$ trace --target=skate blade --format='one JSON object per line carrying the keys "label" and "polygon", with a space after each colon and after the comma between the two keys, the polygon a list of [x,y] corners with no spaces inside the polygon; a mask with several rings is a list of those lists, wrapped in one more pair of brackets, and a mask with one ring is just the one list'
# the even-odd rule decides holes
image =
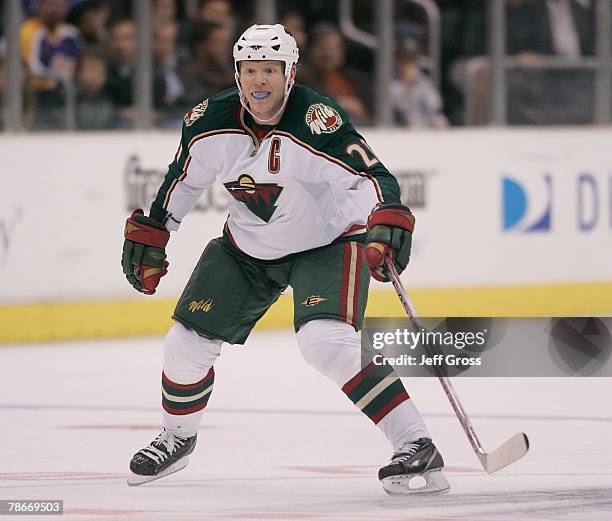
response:
{"label": "skate blade", "polygon": [[[434,470],[436,471],[426,472],[420,475],[414,475],[410,476],[406,475],[392,476],[383,479],[381,482],[386,493],[393,496],[419,494],[432,494],[437,493],[442,494],[450,492],[450,485],[448,481],[441,470]],[[421,486],[413,484],[422,480],[426,482]]]}
{"label": "skate blade", "polygon": [[188,457],[184,457],[158,474],[154,475],[140,475],[133,473],[131,473],[127,480],[127,484],[130,486],[137,486],[151,482],[177,472],[181,470],[187,466],[189,461]]}

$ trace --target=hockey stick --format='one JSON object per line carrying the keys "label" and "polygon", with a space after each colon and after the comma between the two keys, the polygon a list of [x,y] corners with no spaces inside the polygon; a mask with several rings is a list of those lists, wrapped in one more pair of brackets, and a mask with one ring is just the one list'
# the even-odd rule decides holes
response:
{"label": "hockey stick", "polygon": [[[434,366],[438,378],[449,401],[472,447],[484,469],[488,473],[493,473],[511,464],[527,454],[529,447],[529,441],[525,433],[517,433],[492,452],[485,452],[472,424],[461,404],[450,379],[443,374],[439,366]],[[385,264],[386,269],[392,283],[413,327],[416,331],[425,330],[408,295],[405,290],[391,258],[387,257]]]}

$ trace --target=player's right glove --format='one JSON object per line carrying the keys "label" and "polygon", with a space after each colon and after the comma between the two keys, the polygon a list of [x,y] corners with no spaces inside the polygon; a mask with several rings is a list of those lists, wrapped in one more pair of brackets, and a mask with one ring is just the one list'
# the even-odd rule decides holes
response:
{"label": "player's right glove", "polygon": [[149,217],[145,216],[142,209],[136,209],[126,221],[124,234],[125,238],[122,256],[122,263],[123,271],[131,285],[137,290],[148,295],[154,294],[161,278],[167,273],[167,268],[169,264],[166,260],[165,248],[169,240],[170,234],[162,224]]}
{"label": "player's right glove", "polygon": [[406,268],[410,258],[412,235],[414,228],[415,218],[407,206],[396,203],[380,203],[374,209],[368,218],[367,226],[368,230],[364,252],[364,258],[371,275],[377,280],[387,282],[389,278],[384,266],[387,256],[393,259],[396,270],[400,273]]}

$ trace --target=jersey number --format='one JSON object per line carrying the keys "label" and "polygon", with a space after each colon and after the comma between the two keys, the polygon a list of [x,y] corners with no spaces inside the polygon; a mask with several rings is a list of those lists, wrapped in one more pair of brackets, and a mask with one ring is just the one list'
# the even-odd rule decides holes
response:
{"label": "jersey number", "polygon": [[364,163],[367,168],[369,168],[379,163],[379,161],[365,142],[359,143],[353,143],[347,146],[346,150],[347,154],[352,155],[355,153],[360,156]]}
{"label": "jersey number", "polygon": [[273,137],[271,141],[269,155],[268,164],[268,168],[270,173],[275,174],[279,173],[280,169],[280,152],[281,140],[277,137]]}

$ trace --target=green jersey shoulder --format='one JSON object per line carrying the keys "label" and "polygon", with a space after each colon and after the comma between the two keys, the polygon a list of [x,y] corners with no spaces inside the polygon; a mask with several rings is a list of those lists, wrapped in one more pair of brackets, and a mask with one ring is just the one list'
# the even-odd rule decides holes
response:
{"label": "green jersey shoulder", "polygon": [[188,139],[206,132],[210,132],[225,129],[235,129],[239,128],[236,116],[236,110],[239,103],[238,89],[234,87],[219,93],[203,101],[194,107],[184,116],[183,123],[184,132]]}
{"label": "green jersey shoulder", "polygon": [[388,202],[400,202],[400,190],[397,181],[376,156],[364,139],[353,126],[346,112],[333,100],[305,86],[296,85],[293,90],[285,114],[278,127],[279,135],[284,132],[313,149],[340,162],[356,172],[375,178],[381,190],[381,200]]}
{"label": "green jersey shoulder", "polygon": [[[290,134],[316,148],[324,148],[331,138],[348,130],[354,131],[347,114],[335,101],[318,93],[310,88],[300,85],[296,85],[291,92],[289,101],[286,108],[286,112],[277,128]],[[184,131],[188,143],[193,136],[225,129],[240,129],[241,125],[238,113],[240,102],[237,88],[231,88],[201,102],[187,113],[184,117]]]}
{"label": "green jersey shoulder", "polygon": [[302,85],[296,85],[292,91],[291,96],[286,109],[286,113],[281,122],[280,128],[292,134],[297,138],[317,148],[325,146],[335,134],[339,134],[352,126],[346,113],[334,100],[322,95],[311,89]]}

